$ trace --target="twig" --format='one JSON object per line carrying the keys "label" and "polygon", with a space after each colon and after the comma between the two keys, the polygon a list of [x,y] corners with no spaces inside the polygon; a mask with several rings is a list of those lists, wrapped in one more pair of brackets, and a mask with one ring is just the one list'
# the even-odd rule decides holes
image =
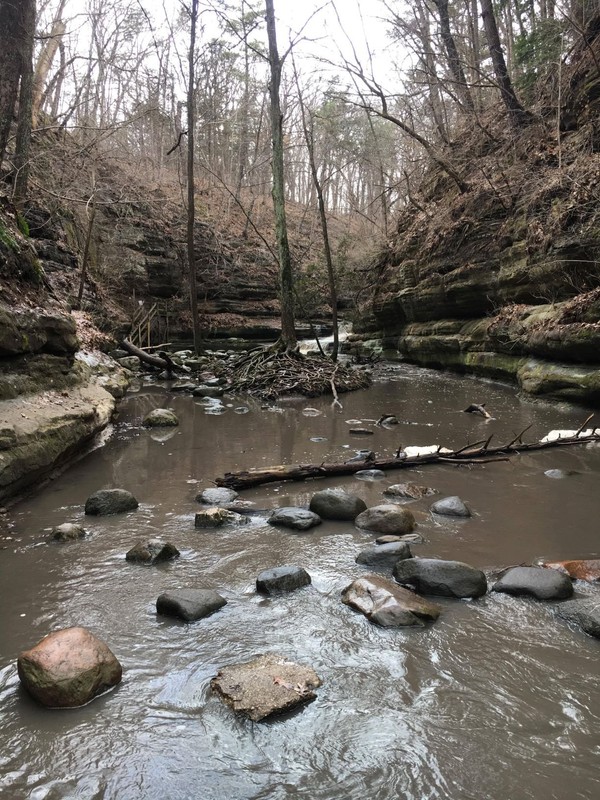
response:
{"label": "twig", "polygon": [[533,423],[531,423],[526,427],[508,444],[503,448],[507,450],[511,448],[517,442],[522,443],[522,436],[525,432],[531,428]]}

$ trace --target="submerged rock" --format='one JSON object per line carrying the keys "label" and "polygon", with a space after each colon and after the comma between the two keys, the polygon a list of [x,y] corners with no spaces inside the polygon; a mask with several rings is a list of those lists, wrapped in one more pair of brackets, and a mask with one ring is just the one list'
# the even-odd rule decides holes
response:
{"label": "submerged rock", "polygon": [[179,556],[180,552],[172,543],[163,541],[156,539],[151,539],[144,542],[140,541],[126,553],[126,560],[135,563],[152,564],[171,560]]}
{"label": "submerged rock", "polygon": [[426,496],[437,494],[437,490],[430,487],[418,485],[410,482],[391,485],[383,491],[383,494],[390,497],[398,497],[412,499],[420,499]]}
{"label": "submerged rock", "polygon": [[72,627],[49,634],[31,649],[20,654],[17,663],[20,681],[29,693],[45,706],[59,708],[80,706],[86,704],[99,694],[119,683],[122,677],[122,667],[107,645],[83,627]]}
{"label": "submerged rock", "polygon": [[394,577],[397,582],[414,590],[425,594],[458,598],[477,598],[487,593],[487,581],[485,575],[482,571],[462,562],[448,560],[421,558],[413,558],[403,561],[398,561],[394,567],[393,572]]}
{"label": "submerged rock", "polygon": [[193,392],[197,388],[197,384],[193,382],[186,380],[175,381],[171,387],[171,391],[184,392]]}
{"label": "submerged rock", "polygon": [[159,596],[156,602],[157,614],[179,618],[187,622],[196,621],[211,614],[224,606],[227,602],[223,597],[213,590],[195,589],[187,589],[172,589]]}
{"label": "submerged rock", "polygon": [[53,540],[62,542],[76,540],[85,537],[87,532],[82,526],[74,523],[64,523],[53,528],[51,532],[51,537]]}
{"label": "submerged rock", "polygon": [[594,597],[570,600],[560,604],[557,608],[557,612],[560,617],[581,627],[582,630],[593,637],[600,638],[600,598]]}
{"label": "submerged rock", "polygon": [[196,501],[211,506],[223,506],[236,500],[239,496],[238,492],[232,489],[215,487],[205,489],[196,496]]}
{"label": "submerged rock", "polygon": [[146,427],[161,427],[165,426],[174,427],[179,425],[179,421],[174,412],[169,409],[161,408],[157,408],[148,413],[144,419],[142,424]]}
{"label": "submerged rock", "polygon": [[409,542],[419,544],[426,543],[424,537],[417,533],[408,533],[410,534],[398,535],[387,535],[379,536],[375,541],[376,544],[381,545],[396,542]]}
{"label": "submerged rock", "polygon": [[423,625],[425,621],[436,620],[442,609],[436,604],[430,602],[386,579],[376,575],[368,575],[354,581],[342,591],[342,601],[362,613],[372,622],[385,627]]}
{"label": "submerged rock", "polygon": [[434,513],[440,515],[466,518],[471,516],[471,512],[462,500],[457,496],[451,496],[439,500],[431,505],[430,510]]}
{"label": "submerged rock", "polygon": [[284,527],[296,530],[304,531],[319,525],[322,521],[319,515],[309,510],[297,507],[283,507],[273,511],[267,522],[271,525]]}
{"label": "submerged rock", "polygon": [[317,697],[313,690],[321,686],[321,680],[312,668],[296,664],[279,655],[267,654],[248,662],[221,668],[216,676],[211,681],[211,687],[227,705],[237,712],[242,713],[254,721],[260,721],[272,715],[282,713],[309,702]]}
{"label": "submerged rock", "polygon": [[400,541],[398,542],[384,543],[366,549],[360,552],[355,559],[356,563],[383,568],[392,568],[398,560],[406,559],[412,557],[409,545],[406,542]]}
{"label": "submerged rock", "polygon": [[221,507],[209,507],[195,514],[195,528],[215,528],[227,525],[239,525],[244,524],[248,521],[247,517],[240,514]]}
{"label": "submerged rock", "polygon": [[275,592],[291,591],[308,585],[312,582],[310,576],[304,568],[296,566],[284,565],[261,572],[257,578],[256,583],[256,587],[257,591],[269,594]]}
{"label": "submerged rock", "polygon": [[600,581],[600,559],[589,559],[587,560],[575,560],[552,562],[543,562],[542,565],[545,568],[553,569],[568,575],[570,578],[590,582],[596,582]]}
{"label": "submerged rock", "polygon": [[378,506],[374,506],[364,511],[356,518],[355,523],[358,527],[378,533],[382,534],[401,535],[412,532],[416,524],[413,514],[409,510],[402,506],[394,504],[383,504]]}
{"label": "submerged rock", "polygon": [[223,387],[219,386],[200,385],[196,387],[193,391],[193,395],[195,396],[213,398],[218,398],[222,397],[225,391]]}
{"label": "submerged rock", "polygon": [[342,489],[338,488],[333,488],[320,491],[313,495],[310,502],[310,510],[317,514],[322,518],[326,519],[341,520],[354,520],[361,512],[365,511],[367,507],[365,502],[361,498]]}
{"label": "submerged rock", "polygon": [[121,489],[108,489],[106,490],[100,490],[90,496],[87,500],[85,506],[85,514],[100,516],[127,512],[138,508],[139,504],[136,498],[128,491]]}
{"label": "submerged rock", "polygon": [[568,576],[557,571],[538,567],[515,567],[508,570],[493,586],[493,591],[519,596],[524,595],[532,596],[539,600],[546,600],[563,599],[571,597],[573,593],[573,588],[571,580]]}
{"label": "submerged rock", "polygon": [[361,470],[355,473],[354,474],[354,478],[361,480],[369,481],[373,481],[382,479],[386,477],[384,470],[374,469],[368,469],[366,470]]}

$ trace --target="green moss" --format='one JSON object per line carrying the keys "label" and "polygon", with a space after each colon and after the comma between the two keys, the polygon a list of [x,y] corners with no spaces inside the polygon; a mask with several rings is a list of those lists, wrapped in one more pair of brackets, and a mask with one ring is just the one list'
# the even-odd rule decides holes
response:
{"label": "green moss", "polygon": [[30,230],[29,225],[27,221],[23,215],[17,210],[16,217],[17,225],[20,231],[24,236],[29,237],[30,235]]}
{"label": "green moss", "polygon": [[3,223],[0,218],[0,243],[4,245],[10,249],[16,252],[18,251],[18,244],[16,240],[12,235],[8,229]]}

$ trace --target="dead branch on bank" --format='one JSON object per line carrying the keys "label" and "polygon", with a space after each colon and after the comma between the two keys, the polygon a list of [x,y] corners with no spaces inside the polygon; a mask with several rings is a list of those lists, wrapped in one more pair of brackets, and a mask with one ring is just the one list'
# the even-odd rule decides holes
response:
{"label": "dead branch on bank", "polygon": [[432,453],[430,448],[421,448],[430,451],[410,456],[400,449],[395,456],[375,457],[368,461],[359,462],[298,465],[282,465],[253,469],[226,474],[215,481],[216,485],[239,490],[253,487],[268,483],[288,480],[301,481],[310,478],[350,475],[366,468],[373,469],[398,469],[437,463],[466,464],[478,464],[509,460],[511,456],[525,452],[578,444],[600,443],[600,429],[595,428],[588,432],[585,427],[592,417],[589,417],[576,432],[564,432],[570,435],[550,438],[551,434],[536,442],[522,443],[520,438],[532,426],[528,426],[507,444],[489,448],[491,436],[486,440],[454,450],[438,447]]}
{"label": "dead branch on bank", "polygon": [[134,345],[124,338],[121,343],[122,348],[130,354],[138,357],[142,362],[154,367],[165,370],[172,375],[174,372],[185,372],[180,366],[176,365],[166,353],[162,352],[158,355],[153,355],[148,353],[144,350]]}

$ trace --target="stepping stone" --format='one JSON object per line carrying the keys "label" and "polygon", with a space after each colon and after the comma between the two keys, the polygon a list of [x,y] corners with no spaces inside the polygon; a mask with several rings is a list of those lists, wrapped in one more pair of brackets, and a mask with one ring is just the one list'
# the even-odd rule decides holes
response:
{"label": "stepping stone", "polygon": [[257,578],[256,583],[256,587],[257,591],[269,594],[273,592],[285,592],[294,590],[308,585],[312,582],[310,576],[306,570],[301,567],[288,565],[284,565],[261,572]]}
{"label": "stepping stone", "polygon": [[449,560],[418,558],[413,558],[397,562],[393,570],[393,576],[397,582],[418,592],[427,595],[445,596],[459,598],[473,598],[483,596],[487,591],[487,581],[485,575],[482,571],[462,562]]}
{"label": "stepping stone", "polygon": [[145,542],[140,541],[126,553],[126,560],[133,563],[152,564],[171,560],[179,556],[180,552],[172,543],[163,541],[156,539],[152,539]]}
{"label": "stepping stone", "polygon": [[82,526],[72,523],[64,523],[53,528],[51,532],[51,538],[56,541],[62,542],[76,540],[85,537],[86,531]]}
{"label": "stepping stone", "polygon": [[382,534],[401,535],[412,532],[416,523],[413,515],[408,509],[403,506],[395,504],[383,504],[369,508],[360,514],[355,520],[355,525],[360,528]]}
{"label": "stepping stone", "polygon": [[558,605],[557,612],[560,617],[581,627],[584,632],[596,638],[600,638],[600,598],[595,597],[569,600]]}
{"label": "stepping stone", "polygon": [[110,489],[106,490],[100,490],[90,496],[87,500],[85,506],[85,514],[97,516],[110,515],[127,512],[138,508],[139,504],[135,497],[128,491],[121,489]]}
{"label": "stepping stone", "polygon": [[324,489],[316,493],[312,497],[310,503],[310,510],[317,514],[323,519],[344,520],[342,521],[353,520],[362,512],[365,511],[367,507],[365,502],[361,498],[340,488]]}
{"label": "stepping stone", "polygon": [[441,607],[396,584],[389,580],[376,575],[368,575],[354,581],[342,591],[342,602],[361,612],[372,622],[384,627],[411,626],[422,626],[427,621],[435,621],[441,612]]}
{"label": "stepping stone", "polygon": [[284,527],[302,531],[307,530],[321,524],[322,520],[317,514],[309,510],[297,507],[285,507],[274,510],[267,522],[271,525]]}
{"label": "stepping stone", "polygon": [[383,494],[390,497],[398,497],[412,499],[420,499],[426,496],[436,495],[438,491],[430,487],[418,485],[413,483],[402,483],[389,486],[383,492]]}
{"label": "stepping stone", "polygon": [[471,512],[462,500],[457,496],[450,496],[452,497],[447,497],[433,503],[429,509],[434,513],[440,515],[466,518],[472,516]]}
{"label": "stepping stone", "polygon": [[493,591],[519,596],[526,595],[534,597],[539,600],[550,600],[570,598],[573,594],[573,588],[571,580],[568,576],[555,570],[545,569],[541,567],[516,567],[508,570],[493,586]]}
{"label": "stepping stone", "polygon": [[381,568],[393,568],[398,560],[406,559],[412,557],[409,545],[405,542],[399,542],[385,543],[368,548],[360,552],[355,559],[356,563],[371,566],[375,566]]}
{"label": "stepping stone", "polygon": [[174,427],[179,425],[178,417],[170,409],[158,408],[148,413],[144,419],[142,424],[146,427]]}
{"label": "stepping stone", "polygon": [[224,508],[216,507],[209,507],[202,511],[195,514],[195,527],[207,529],[221,527],[227,525],[240,525],[244,524],[248,521],[246,517],[242,515]]}
{"label": "stepping stone", "polygon": [[239,496],[238,492],[232,489],[226,488],[217,487],[205,489],[196,496],[196,501],[211,506],[223,506],[236,500]]}
{"label": "stepping stone", "polygon": [[177,589],[167,591],[159,596],[156,602],[156,609],[158,614],[180,618],[187,622],[195,621],[211,614],[226,605],[227,601],[215,591],[199,589]]}

